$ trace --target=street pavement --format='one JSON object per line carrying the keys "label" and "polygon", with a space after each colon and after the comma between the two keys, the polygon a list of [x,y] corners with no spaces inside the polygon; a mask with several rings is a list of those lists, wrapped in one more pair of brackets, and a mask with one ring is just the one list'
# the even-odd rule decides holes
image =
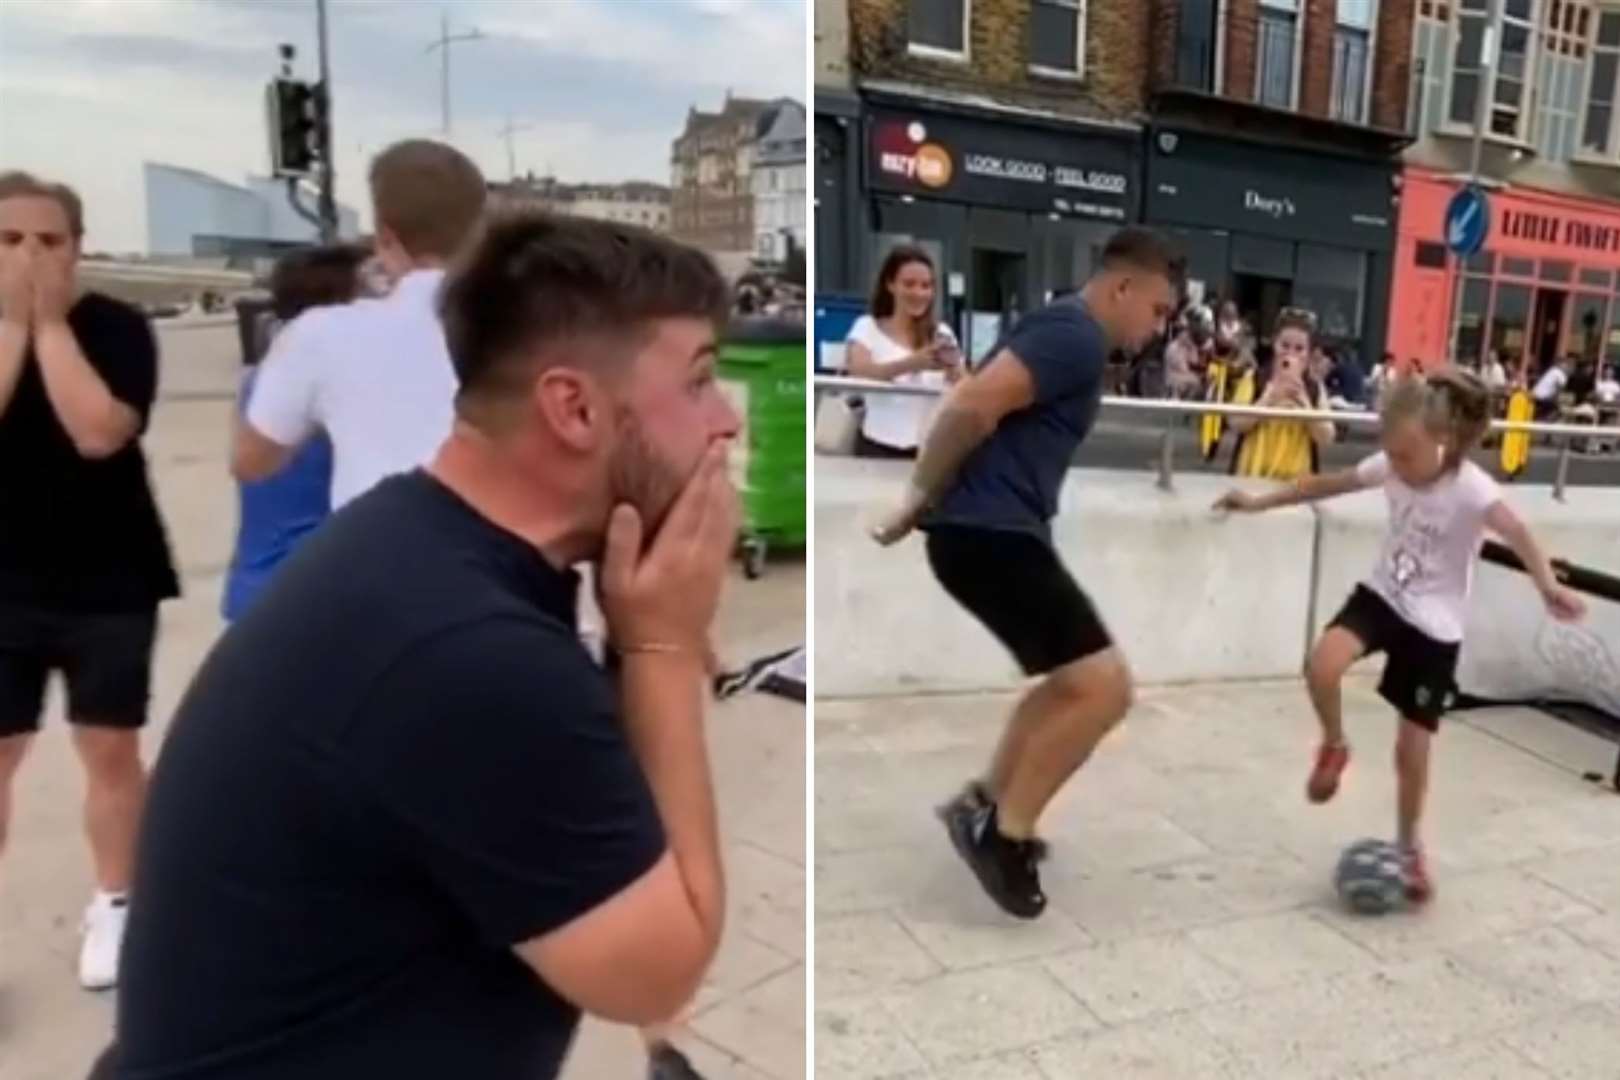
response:
{"label": "street pavement", "polygon": [[[799,703],[749,694],[713,708],[708,726],[725,836],[730,905],[723,948],[677,1041],[712,1080],[798,1080],[805,1075],[805,710]],[[10,845],[0,862],[0,1077],[4,1080],[69,1080],[83,1075],[110,1035],[113,997],[82,992],[74,980],[78,919],[90,890],[88,864],[79,827],[80,780],[61,718],[61,697],[54,693],[44,729],[19,777]],[[222,629],[217,605],[235,523],[235,499],[226,470],[230,400],[237,378],[234,327],[164,328],[161,397],[145,443],[184,583],[185,598],[164,607],[154,690],[154,730],[159,736],[194,670]],[[716,635],[722,659],[737,663],[805,641],[803,564],[774,563],[760,582],[732,581]],[[564,1074],[565,1080],[631,1080],[647,1073],[639,1038],[629,1029],[587,1021]]]}
{"label": "street pavement", "polygon": [[1329,881],[1339,851],[1358,837],[1393,831],[1392,716],[1366,681],[1347,686],[1347,724],[1356,755],[1337,800],[1310,807],[1302,795],[1315,726],[1298,682],[1147,689],[1130,717],[1050,808],[1041,826],[1053,849],[1043,871],[1051,906],[1039,920],[1022,924],[997,911],[953,852],[931,808],[983,769],[1011,699],[999,695],[818,701],[815,722],[815,1075],[822,1080],[1127,1080],[1292,1080],[1296,1079],[1615,1080],[1620,1063],[1620,797],[1583,782],[1579,773],[1612,765],[1615,746],[1525,709],[1449,717],[1436,745],[1428,837],[1438,894],[1428,911],[1356,918],[1339,905]]}

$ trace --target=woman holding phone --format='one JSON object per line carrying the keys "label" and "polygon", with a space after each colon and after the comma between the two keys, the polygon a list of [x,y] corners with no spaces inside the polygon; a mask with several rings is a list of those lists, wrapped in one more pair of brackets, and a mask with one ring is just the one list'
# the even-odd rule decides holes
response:
{"label": "woman holding phone", "polygon": [[[857,320],[846,338],[847,370],[854,377],[942,389],[962,377],[962,358],[954,333],[935,316],[936,273],[930,256],[918,246],[900,245],[891,250],[881,266],[867,314]],[[874,393],[865,396],[865,413],[856,445],[859,457],[913,458],[938,398],[930,395]]]}
{"label": "woman holding phone", "polygon": [[[1315,341],[1315,318],[1307,310],[1288,308],[1280,313],[1273,338],[1273,360],[1265,378],[1249,375],[1240,381],[1231,399],[1236,404],[1282,409],[1325,410],[1329,408],[1324,386],[1308,370]],[[1318,450],[1334,440],[1335,430],[1331,421],[1298,421],[1276,418],[1232,417],[1232,428],[1239,434],[1231,471],[1236,475],[1290,481],[1318,471]]]}

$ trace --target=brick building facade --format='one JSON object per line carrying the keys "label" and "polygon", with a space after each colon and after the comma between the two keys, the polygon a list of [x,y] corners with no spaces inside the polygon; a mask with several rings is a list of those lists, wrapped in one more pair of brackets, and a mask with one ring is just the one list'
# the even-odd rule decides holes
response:
{"label": "brick building facade", "polygon": [[728,96],[719,112],[711,113],[690,108],[684,130],[672,143],[670,229],[675,238],[716,253],[750,253],[755,245],[754,197],[751,159],[762,119],[771,111],[773,102]]}

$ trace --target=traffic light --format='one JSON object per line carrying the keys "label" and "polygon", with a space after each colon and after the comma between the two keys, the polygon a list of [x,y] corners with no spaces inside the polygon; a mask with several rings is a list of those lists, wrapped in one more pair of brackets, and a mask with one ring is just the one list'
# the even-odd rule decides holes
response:
{"label": "traffic light", "polygon": [[320,127],[325,104],[324,87],[288,78],[276,78],[267,86],[267,98],[272,174],[279,177],[303,177],[313,175],[322,160]]}

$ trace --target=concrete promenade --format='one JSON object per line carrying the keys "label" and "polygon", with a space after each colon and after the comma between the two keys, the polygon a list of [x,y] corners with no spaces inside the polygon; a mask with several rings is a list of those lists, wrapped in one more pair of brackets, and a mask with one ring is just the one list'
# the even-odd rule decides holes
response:
{"label": "concrete promenade", "polygon": [[[1052,904],[1038,922],[1018,923],[995,910],[952,851],[930,807],[984,767],[1010,699],[1007,695],[853,698],[816,703],[815,1075],[822,1080],[1405,1080],[1609,1080],[1620,1075],[1620,797],[1582,782],[1578,773],[1612,764],[1615,747],[1524,709],[1451,717],[1436,746],[1428,835],[1438,896],[1426,912],[1355,918],[1338,905],[1329,884],[1336,855],[1351,839],[1393,832],[1392,715],[1364,681],[1347,689],[1347,727],[1357,753],[1338,799],[1324,807],[1307,806],[1302,791],[1315,731],[1299,681],[1146,690],[1131,717],[1050,809],[1041,826],[1053,849],[1043,872]],[[966,636],[967,623],[938,627],[939,635]]]}

